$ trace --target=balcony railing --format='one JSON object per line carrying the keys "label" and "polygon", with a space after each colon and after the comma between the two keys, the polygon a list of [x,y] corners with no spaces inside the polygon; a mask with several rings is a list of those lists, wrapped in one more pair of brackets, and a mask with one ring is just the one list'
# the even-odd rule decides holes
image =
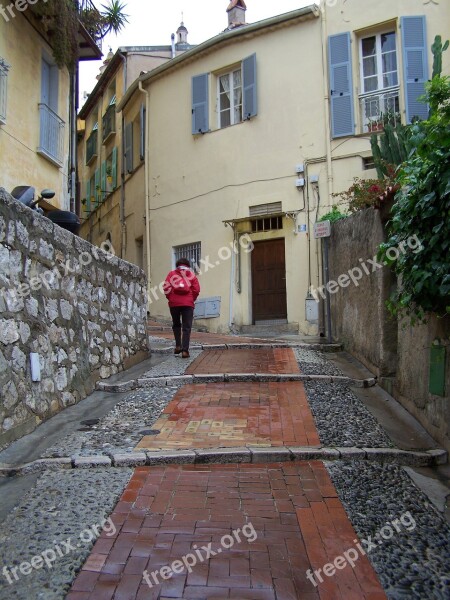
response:
{"label": "balcony railing", "polygon": [[88,139],[86,143],[86,164],[89,164],[93,158],[97,156],[98,136],[98,130],[93,130]]}
{"label": "balcony railing", "polygon": [[65,123],[50,107],[43,103],[39,103],[40,121],[40,137],[38,151],[60,167],[63,162],[64,140],[64,131]]}
{"label": "balcony railing", "polygon": [[395,87],[373,93],[360,95],[360,108],[362,131],[363,133],[380,131],[384,129],[384,124],[389,123],[395,125],[401,121],[400,113],[399,88]]}
{"label": "balcony railing", "polygon": [[79,19],[82,24],[99,49],[101,50],[102,45],[101,30],[99,23],[100,23],[100,13],[91,0],[73,0],[77,11]]}
{"label": "balcony railing", "polygon": [[116,112],[116,108],[115,104],[111,104],[108,108],[103,116],[102,123],[102,141],[105,142],[110,135],[116,132],[116,118],[115,120]]}

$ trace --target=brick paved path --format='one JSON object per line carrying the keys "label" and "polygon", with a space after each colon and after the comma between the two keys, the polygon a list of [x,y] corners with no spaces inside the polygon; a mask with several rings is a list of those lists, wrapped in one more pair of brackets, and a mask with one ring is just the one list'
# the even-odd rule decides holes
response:
{"label": "brick paved path", "polygon": [[[176,465],[137,468],[111,517],[117,531],[112,537],[102,532],[66,600],[170,600],[174,599],[297,600],[380,600],[386,597],[366,556],[358,550],[354,568],[343,562],[347,550],[356,548],[357,538],[324,466],[320,461],[298,462],[289,463],[255,464]],[[248,445],[319,444],[318,437],[301,382],[265,383],[194,384],[181,388],[154,428],[161,429],[160,435],[144,437],[139,446],[150,449]],[[217,367],[235,372],[265,372],[294,372],[294,356],[290,349],[279,352],[232,350],[204,352],[193,369],[196,373],[217,371]]]}
{"label": "brick paved path", "polygon": [[242,349],[216,350],[206,350],[192,363],[186,371],[187,374],[247,373],[271,373],[275,374],[294,373],[299,373],[298,365],[294,355],[290,348],[262,348],[260,349]]}

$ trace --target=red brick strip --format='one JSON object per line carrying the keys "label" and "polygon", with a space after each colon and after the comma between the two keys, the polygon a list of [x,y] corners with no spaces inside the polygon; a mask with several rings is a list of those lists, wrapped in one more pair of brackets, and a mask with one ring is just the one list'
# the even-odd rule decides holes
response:
{"label": "red brick strip", "polygon": [[[354,545],[355,534],[322,463],[314,461],[263,465],[195,465],[137,468],[111,518],[117,530],[111,538],[103,533],[73,585],[66,600],[140,600],[233,598],[240,600],[355,599],[379,600],[386,598],[366,557],[360,557],[353,570],[348,566],[315,587],[306,575],[307,570],[321,568]],[[165,581],[160,575],[160,569],[209,544],[217,554],[193,566],[191,574],[184,570]],[[257,537],[243,536],[227,549],[221,545],[222,536],[229,536],[246,525],[249,535],[250,523]],[[143,571],[148,572],[151,588],[143,578]],[[158,583],[151,577],[153,571]]]}
{"label": "red brick strip", "polygon": [[194,360],[186,371],[186,374],[206,374],[229,373],[271,373],[275,374],[292,373],[300,373],[292,348],[276,348],[238,349],[233,349],[224,350],[205,350]]}

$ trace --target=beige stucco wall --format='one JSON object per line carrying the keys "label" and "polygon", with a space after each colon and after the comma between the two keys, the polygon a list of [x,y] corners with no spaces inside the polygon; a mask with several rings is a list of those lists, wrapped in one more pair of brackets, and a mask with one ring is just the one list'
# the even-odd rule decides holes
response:
{"label": "beige stucco wall", "polygon": [[45,188],[50,188],[57,192],[51,204],[68,209],[67,178],[70,127],[69,122],[69,98],[70,80],[66,69],[59,69],[59,90],[58,113],[65,123],[64,140],[63,167],[59,168],[36,152],[39,142],[40,119],[38,105],[41,101],[41,58],[44,54],[51,60],[52,50],[45,40],[28,21],[25,15],[17,11],[16,16],[8,21],[0,17],[0,57],[4,58],[11,66],[8,77],[7,114],[6,124],[0,124],[0,185],[9,191],[19,185],[30,185],[36,187],[36,194]]}
{"label": "beige stucco wall", "polygon": [[[298,60],[295,69],[288,57],[309,55],[311,71],[322,72],[320,30],[320,19],[278,29],[264,35],[238,38],[232,44],[222,47],[150,85],[150,124],[149,139],[158,141],[150,146],[151,258],[151,286],[158,286],[172,265],[172,247],[202,241],[202,258],[208,257],[213,266],[200,275],[203,297],[221,296],[221,316],[204,322],[212,330],[227,330],[230,320],[230,301],[233,305],[231,319],[236,326],[251,323],[250,255],[242,252],[242,292],[238,294],[232,283],[233,259],[221,260],[228,252],[220,250],[234,241],[232,229],[223,225],[224,220],[248,217],[249,206],[282,201],[283,211],[300,211],[304,207],[303,193],[296,188],[296,164],[325,155],[325,133],[323,107],[316,99],[324,96],[322,77],[307,77],[304,72],[305,62]],[[237,64],[252,53],[256,53],[258,86],[258,114],[255,118],[225,129],[217,129],[214,77],[210,77],[210,133],[198,136],[191,135],[191,77],[206,72],[214,73]],[[285,238],[287,295],[289,322],[301,323],[304,331],[304,301],[307,291],[307,235],[293,233],[294,223],[284,218],[284,230],[250,235],[253,240]],[[310,166],[310,174],[319,173],[321,191],[326,199],[326,163]],[[149,309],[152,315],[168,316],[165,299],[153,299]],[[297,223],[306,223],[306,213],[301,211]]]}

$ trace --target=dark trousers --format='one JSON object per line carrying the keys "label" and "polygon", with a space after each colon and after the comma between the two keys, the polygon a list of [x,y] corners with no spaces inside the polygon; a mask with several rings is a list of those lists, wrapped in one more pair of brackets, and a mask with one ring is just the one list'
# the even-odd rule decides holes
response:
{"label": "dark trousers", "polygon": [[181,306],[179,307],[170,307],[170,311],[172,318],[172,325],[175,341],[175,345],[182,348],[183,351],[189,351],[190,337],[193,320],[194,308],[187,306]]}

